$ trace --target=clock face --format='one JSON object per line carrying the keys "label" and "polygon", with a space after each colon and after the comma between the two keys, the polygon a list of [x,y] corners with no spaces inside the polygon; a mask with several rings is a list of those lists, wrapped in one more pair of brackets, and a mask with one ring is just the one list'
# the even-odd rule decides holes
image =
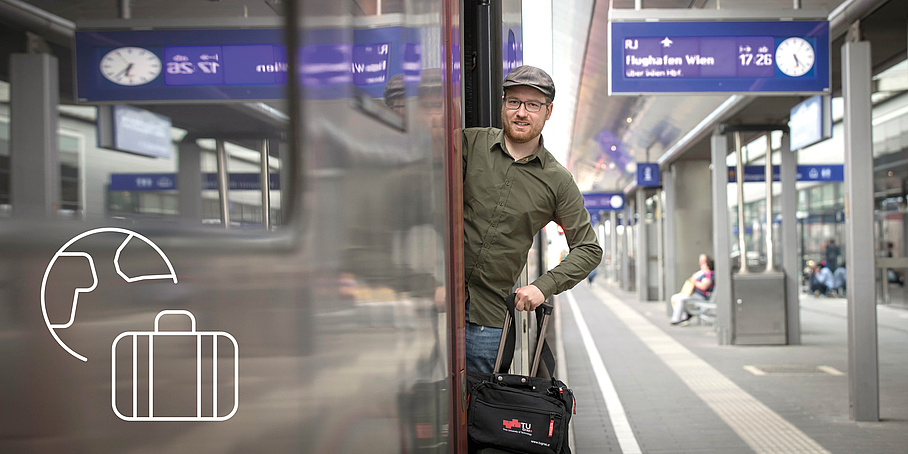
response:
{"label": "clock face", "polygon": [[162,68],[161,60],[151,51],[137,47],[120,47],[109,52],[101,59],[100,66],[101,73],[110,81],[125,86],[133,86],[142,85],[150,82],[160,75]]}
{"label": "clock face", "polygon": [[791,37],[781,42],[777,48],[775,55],[777,68],[785,74],[792,77],[798,77],[804,75],[814,66],[815,58],[815,53],[813,48],[809,42],[804,39],[797,37]]}

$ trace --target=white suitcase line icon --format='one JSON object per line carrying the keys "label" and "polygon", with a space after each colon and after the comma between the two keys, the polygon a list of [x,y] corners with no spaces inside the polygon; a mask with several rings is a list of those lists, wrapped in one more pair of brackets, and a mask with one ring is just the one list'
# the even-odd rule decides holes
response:
{"label": "white suitcase line icon", "polygon": [[[238,410],[239,376],[238,343],[231,334],[221,331],[196,331],[196,320],[191,312],[184,310],[165,310],[158,313],[155,318],[153,332],[143,331],[130,331],[122,333],[115,338],[111,347],[111,405],[114,412],[120,419],[127,421],[224,421],[231,418]],[[187,336],[196,336],[196,416],[154,416],[154,337]],[[226,415],[218,416],[218,374],[217,364],[218,358],[217,339],[220,335],[229,339],[233,345],[234,382],[233,409]],[[122,414],[117,407],[116,364],[116,352],[118,341],[128,337],[132,337],[132,416]],[[212,344],[212,380],[213,384],[212,401],[212,416],[203,416],[202,394],[202,337],[211,336],[214,340]],[[149,337],[148,350],[148,416],[139,416],[139,406],[138,341],[139,337]],[[191,324],[191,331],[159,331],[159,321],[164,316],[177,314],[189,317]]]}

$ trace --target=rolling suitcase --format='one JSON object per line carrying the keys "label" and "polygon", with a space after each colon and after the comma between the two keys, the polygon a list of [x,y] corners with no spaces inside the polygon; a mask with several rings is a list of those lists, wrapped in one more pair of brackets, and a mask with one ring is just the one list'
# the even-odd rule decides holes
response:
{"label": "rolling suitcase", "polygon": [[[573,392],[560,380],[554,378],[554,357],[545,340],[545,334],[553,307],[546,303],[536,310],[537,328],[537,346],[529,375],[507,374],[513,356],[516,334],[514,323],[514,293],[506,301],[508,309],[496,359],[495,369],[492,374],[468,372],[468,384],[469,390],[467,416],[470,451],[479,453],[508,452],[535,454],[570,454],[568,443],[568,427],[574,408]],[[538,377],[539,367],[542,362],[548,378]]]}

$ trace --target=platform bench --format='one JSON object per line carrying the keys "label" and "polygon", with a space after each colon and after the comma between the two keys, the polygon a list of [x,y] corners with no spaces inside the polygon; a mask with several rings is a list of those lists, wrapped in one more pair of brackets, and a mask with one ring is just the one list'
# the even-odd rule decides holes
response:
{"label": "platform bench", "polygon": [[697,316],[700,324],[705,322],[711,324],[715,322],[716,314],[716,305],[714,297],[715,293],[714,291],[709,300],[691,299],[685,299],[684,302],[686,312],[693,316]]}

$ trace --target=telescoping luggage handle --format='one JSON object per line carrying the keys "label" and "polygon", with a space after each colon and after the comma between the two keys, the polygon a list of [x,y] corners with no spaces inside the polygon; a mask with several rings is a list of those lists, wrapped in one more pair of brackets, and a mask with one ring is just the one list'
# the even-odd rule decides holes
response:
{"label": "telescoping luggage handle", "polygon": [[[507,373],[501,370],[502,365],[508,369],[513,358],[516,341],[516,330],[514,326],[514,314],[516,310],[515,303],[516,293],[511,293],[506,300],[507,310],[493,372],[498,373]],[[553,310],[553,305],[545,301],[537,310],[537,344],[529,376],[536,376],[544,349],[549,353],[545,354],[554,358],[545,340],[545,335],[547,331],[549,320]],[[555,364],[552,360],[549,365],[553,369]],[[549,375],[553,375],[555,370],[549,370]],[[538,315],[541,308],[542,318]]]}

